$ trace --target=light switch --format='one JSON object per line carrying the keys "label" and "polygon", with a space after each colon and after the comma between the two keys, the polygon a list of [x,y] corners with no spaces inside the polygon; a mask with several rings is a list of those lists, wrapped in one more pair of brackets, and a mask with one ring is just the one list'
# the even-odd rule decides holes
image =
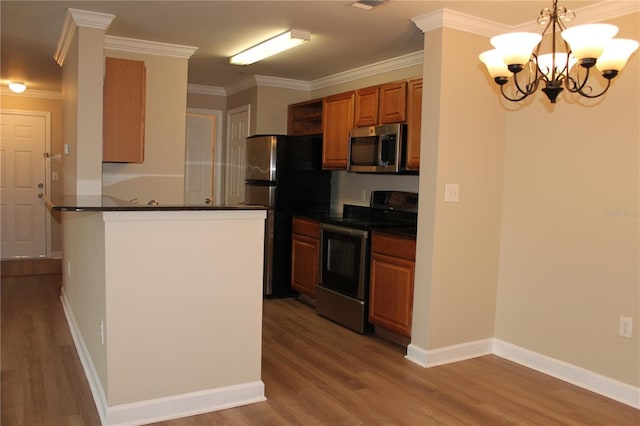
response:
{"label": "light switch", "polygon": [[64,153],[65,155],[69,155],[71,151],[70,146],[68,143],[65,143],[64,146]]}
{"label": "light switch", "polygon": [[459,200],[459,184],[455,184],[451,183],[452,184],[445,184],[445,202],[458,202]]}

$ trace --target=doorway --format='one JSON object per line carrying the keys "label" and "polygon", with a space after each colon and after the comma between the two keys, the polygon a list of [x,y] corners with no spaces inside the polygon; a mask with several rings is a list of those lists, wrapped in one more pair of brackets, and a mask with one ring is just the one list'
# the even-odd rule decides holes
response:
{"label": "doorway", "polygon": [[1,239],[0,254],[1,259],[24,258],[41,258],[50,256],[50,234],[51,217],[46,207],[43,197],[49,193],[48,189],[50,185],[48,153],[50,149],[50,112],[3,110],[0,116],[0,234]]}
{"label": "doorway", "polygon": [[222,111],[216,110],[189,108],[187,112],[186,127],[185,177],[184,202],[189,205],[222,204],[223,194],[222,142]]}
{"label": "doorway", "polygon": [[249,136],[250,120],[250,104],[227,111],[227,118],[226,172],[225,193],[225,203],[230,205],[243,204],[245,199],[244,192],[245,170],[246,136]]}

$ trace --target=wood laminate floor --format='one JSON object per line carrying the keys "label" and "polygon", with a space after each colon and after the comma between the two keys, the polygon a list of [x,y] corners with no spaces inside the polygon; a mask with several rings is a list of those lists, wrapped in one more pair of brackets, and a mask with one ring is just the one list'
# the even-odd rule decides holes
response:
{"label": "wood laminate floor", "polygon": [[[267,402],[158,423],[163,426],[244,425],[587,425],[640,426],[640,411],[495,356],[488,356],[428,369],[424,369],[404,359],[404,349],[371,336],[359,335],[317,316],[311,308],[293,299],[264,301],[263,361],[262,379],[266,387]],[[3,278],[1,286],[1,426],[63,425],[67,426],[100,424],[87,382],[73,344],[61,307],[59,275]]]}

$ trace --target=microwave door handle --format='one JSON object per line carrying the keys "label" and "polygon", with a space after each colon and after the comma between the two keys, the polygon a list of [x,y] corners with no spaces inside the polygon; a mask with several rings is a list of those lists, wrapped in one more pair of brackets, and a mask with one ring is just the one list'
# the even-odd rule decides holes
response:
{"label": "microwave door handle", "polygon": [[383,144],[383,135],[379,135],[378,138],[378,150],[377,148],[378,163],[377,161],[378,166],[382,166],[383,164],[382,160]]}

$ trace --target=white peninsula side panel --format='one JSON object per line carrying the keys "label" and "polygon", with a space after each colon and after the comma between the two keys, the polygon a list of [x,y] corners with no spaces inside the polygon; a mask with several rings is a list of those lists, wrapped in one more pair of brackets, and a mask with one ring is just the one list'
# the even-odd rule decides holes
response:
{"label": "white peninsula side panel", "polygon": [[261,210],[63,212],[64,258],[63,303],[103,424],[140,424],[236,406],[264,400],[264,386],[261,380],[262,280],[265,212]]}

